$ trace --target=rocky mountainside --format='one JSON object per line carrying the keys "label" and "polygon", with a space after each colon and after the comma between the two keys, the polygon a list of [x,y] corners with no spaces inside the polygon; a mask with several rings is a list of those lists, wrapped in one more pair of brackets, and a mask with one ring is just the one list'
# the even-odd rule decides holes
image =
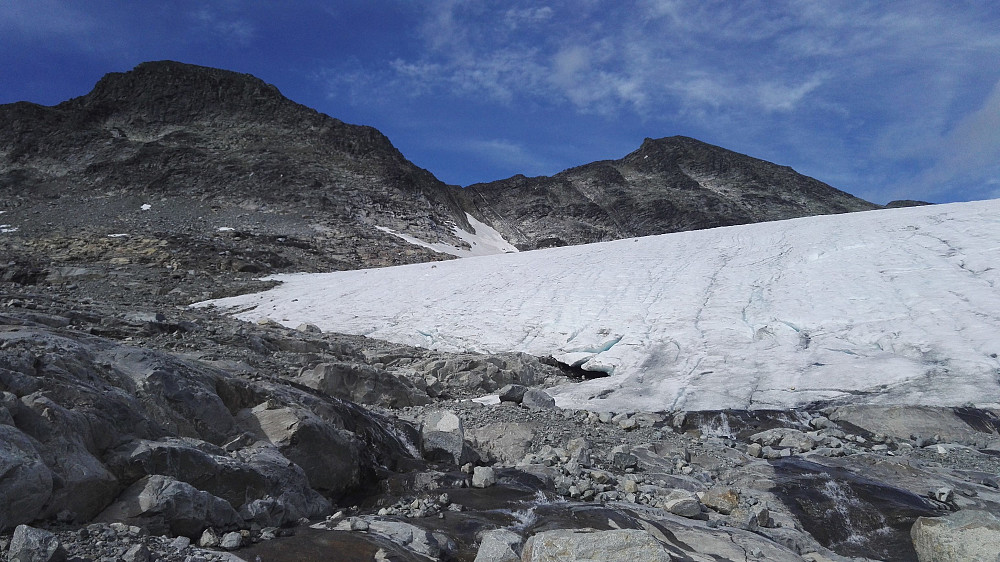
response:
{"label": "rocky mountainside", "polygon": [[[370,127],[350,125],[288,100],[275,87],[249,75],[167,61],[142,63],[130,72],[106,74],[89,94],[49,108],[24,102],[0,106],[0,189],[4,221],[42,242],[124,235],[117,245],[147,262],[172,263],[180,268],[208,261],[218,267],[259,271],[357,268],[438,259],[434,253],[375,229],[374,225],[405,231],[430,241],[444,240],[459,244],[452,234],[453,225],[469,228],[452,189],[405,159],[383,134]],[[90,247],[75,253],[106,254],[105,248]],[[150,251],[139,239],[157,239]]]}
{"label": "rocky mountainside", "polygon": [[465,204],[521,249],[568,245],[748,223],[874,209],[879,207],[787,168],[688,138],[678,137],[645,140],[640,148],[621,159],[601,161],[565,170],[553,176],[528,178],[520,175],[504,180],[467,187]]}

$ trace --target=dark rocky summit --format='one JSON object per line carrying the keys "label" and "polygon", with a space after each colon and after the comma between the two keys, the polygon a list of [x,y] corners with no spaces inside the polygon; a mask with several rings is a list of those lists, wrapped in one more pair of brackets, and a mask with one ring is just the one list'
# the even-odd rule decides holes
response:
{"label": "dark rocky summit", "polygon": [[773,220],[874,209],[878,207],[793,170],[685,137],[669,137],[660,139],[646,139],[638,150],[618,160],[600,161],[569,169],[550,177],[526,177],[518,175],[505,180],[469,186],[465,191],[467,204],[519,248],[525,249],[576,244]]}
{"label": "dark rocky summit", "polygon": [[[162,61],[104,78],[91,94],[50,108],[24,103],[0,107],[0,532],[0,557],[12,560],[397,560],[542,561],[585,555],[600,560],[884,560],[995,559],[1000,541],[1000,414],[965,408],[823,406],[794,411],[640,412],[598,413],[557,408],[544,388],[581,376],[549,359],[520,354],[444,353],[272,322],[241,323],[191,302],[263,288],[260,273],[377,266],[441,258],[373,228],[382,225],[423,238],[458,243],[451,233],[472,212],[525,248],[873,207],[789,170],[683,138],[649,141],[626,159],[586,165],[549,178],[521,178],[460,192],[409,163],[374,129],[352,126],[294,104],[255,77]],[[493,406],[468,400],[492,392],[502,399]]]}

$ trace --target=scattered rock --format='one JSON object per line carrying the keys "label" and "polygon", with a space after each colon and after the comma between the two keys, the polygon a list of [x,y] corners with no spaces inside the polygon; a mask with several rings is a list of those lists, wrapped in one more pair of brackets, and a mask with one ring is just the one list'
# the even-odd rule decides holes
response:
{"label": "scattered rock", "polygon": [[501,402],[511,402],[517,404],[521,404],[526,393],[529,389],[525,385],[509,384],[500,389],[498,392],[499,398]]}

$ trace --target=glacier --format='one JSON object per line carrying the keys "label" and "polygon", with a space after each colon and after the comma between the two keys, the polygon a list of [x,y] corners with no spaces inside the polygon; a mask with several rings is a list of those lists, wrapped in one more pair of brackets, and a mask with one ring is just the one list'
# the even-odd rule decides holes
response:
{"label": "glacier", "polygon": [[803,218],[566,247],[386,268],[318,274],[286,274],[269,277],[283,283],[267,291],[197,304],[218,306],[246,321],[268,317],[291,327],[307,321],[324,329],[448,351],[522,351],[608,375],[549,389],[559,406],[604,411],[653,411],[790,408],[818,402],[1000,407],[1000,201],[994,200]]}

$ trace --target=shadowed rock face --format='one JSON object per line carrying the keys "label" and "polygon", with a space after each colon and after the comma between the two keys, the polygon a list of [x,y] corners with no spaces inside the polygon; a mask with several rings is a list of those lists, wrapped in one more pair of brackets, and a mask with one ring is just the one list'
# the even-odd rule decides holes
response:
{"label": "shadowed rock face", "polygon": [[870,210],[878,207],[793,170],[685,137],[669,137],[660,139],[646,139],[638,150],[618,160],[600,161],[569,169],[553,176],[529,178],[520,176],[466,188],[467,204],[521,249],[567,245],[815,215]]}

